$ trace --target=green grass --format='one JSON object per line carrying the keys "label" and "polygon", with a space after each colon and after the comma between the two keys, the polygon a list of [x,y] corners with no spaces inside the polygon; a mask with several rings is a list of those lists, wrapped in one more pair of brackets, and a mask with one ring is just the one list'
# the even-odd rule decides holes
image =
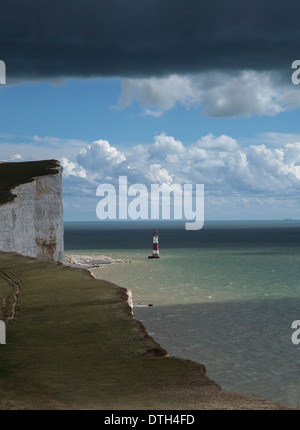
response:
{"label": "green grass", "polygon": [[108,282],[94,279],[88,271],[64,266],[58,263],[42,262],[14,254],[0,253],[0,267],[3,285],[7,276],[20,287],[15,320],[7,325],[7,336],[6,345],[0,345],[0,409],[172,409],[205,409],[258,408],[262,409],[278,407],[262,400],[237,395],[223,393],[217,385],[206,377],[204,366],[185,360],[174,358],[149,359],[142,356],[145,352],[158,346],[147,334],[140,323],[131,317],[129,305],[124,301],[125,290]]}

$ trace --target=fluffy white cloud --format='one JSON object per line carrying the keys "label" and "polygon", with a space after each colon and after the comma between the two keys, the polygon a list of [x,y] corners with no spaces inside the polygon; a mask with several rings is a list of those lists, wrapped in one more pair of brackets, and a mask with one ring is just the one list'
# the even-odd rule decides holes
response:
{"label": "fluffy white cloud", "polygon": [[232,186],[240,192],[280,195],[287,195],[292,194],[297,195],[300,184],[300,168],[297,164],[300,156],[300,146],[298,142],[294,144],[287,144],[280,148],[270,149],[263,145],[252,145],[225,159],[227,169],[226,170],[227,177]]}
{"label": "fluffy white cloud", "polygon": [[63,173],[64,177],[75,176],[82,178],[87,178],[87,176],[86,172],[82,166],[80,166],[76,163],[69,160],[65,157],[62,157],[60,161],[61,165],[63,168]]}
{"label": "fluffy white cloud", "polygon": [[151,183],[158,183],[162,184],[162,183],[170,185],[173,181],[173,179],[169,172],[159,164],[151,164],[146,174],[147,180],[148,178]]}
{"label": "fluffy white cloud", "polygon": [[[64,169],[63,178],[63,191],[65,206],[69,208],[67,214],[68,218],[77,219],[78,214],[73,212],[73,204],[80,202],[88,206],[82,210],[89,217],[95,216],[95,190],[100,183],[111,183],[117,185],[120,176],[127,176],[129,185],[139,183],[148,187],[152,184],[197,183],[205,185],[205,203],[208,216],[216,218],[233,218],[235,211],[244,217],[263,218],[267,212],[270,219],[274,213],[283,217],[293,217],[295,212],[299,210],[300,168],[300,136],[292,134],[266,133],[254,137],[252,142],[239,142],[231,136],[225,135],[216,136],[210,133],[191,143],[181,141],[165,133],[154,136],[153,143],[126,147],[122,149],[112,146],[107,140],[99,140],[79,146],[77,141],[68,154],[68,158],[62,155],[64,148],[60,146],[56,153],[51,145],[44,158],[57,157]],[[28,160],[24,155],[29,144],[7,144],[5,151],[6,159],[12,161],[23,159]],[[57,139],[52,139],[54,146]],[[37,147],[32,146],[32,152]]]}
{"label": "fluffy white cloud", "polygon": [[121,93],[118,103],[120,110],[125,108],[135,101],[139,103],[147,115],[160,116],[166,111],[172,109],[177,104],[187,107],[202,107],[208,117],[229,117],[263,115],[272,116],[289,109],[294,109],[300,107],[300,94],[297,88],[292,87],[289,82],[283,83],[276,72],[260,72],[249,70],[228,73],[220,72],[201,73],[190,75],[172,75],[160,78],[155,77],[149,78],[123,79],[121,86]]}
{"label": "fluffy white cloud", "polygon": [[[120,176],[127,175],[128,185],[138,183],[148,186],[155,183],[168,184],[180,183],[205,184],[206,199],[212,207],[225,206],[220,199],[225,199],[227,206],[231,200],[237,205],[241,204],[245,208],[254,204],[254,199],[270,201],[274,207],[276,201],[299,200],[300,176],[300,137],[295,135],[272,133],[265,133],[252,143],[246,145],[227,135],[216,136],[210,133],[191,143],[181,141],[165,133],[154,136],[153,143],[126,147],[122,149],[112,146],[107,140],[98,140],[92,143],[77,147],[77,153],[70,153],[67,158],[63,156],[58,156],[64,169],[64,199],[70,203],[75,199],[94,199],[97,186],[101,183],[111,183],[116,185]],[[17,152],[17,144],[6,158],[13,154],[11,160],[19,160],[22,153]],[[257,208],[268,207],[257,203]],[[265,137],[266,143],[261,143]],[[52,156],[53,148],[50,148]]]}
{"label": "fluffy white cloud", "polygon": [[99,177],[103,177],[111,175],[113,172],[113,168],[121,163],[126,160],[125,154],[114,147],[106,140],[100,140],[95,141],[86,148],[82,148],[79,153],[77,157],[77,161],[79,165],[86,169],[95,173]]}
{"label": "fluffy white cloud", "polygon": [[189,100],[193,98],[193,90],[190,79],[186,76],[172,75],[171,76],[159,78],[156,77],[136,79],[132,78],[122,79],[121,88],[122,91],[118,101],[118,108],[123,109],[127,107],[135,100],[144,108],[146,114],[154,116],[160,116],[165,111],[174,107],[177,102],[182,104],[189,103]]}
{"label": "fluffy white cloud", "polygon": [[242,71],[235,75],[215,73],[209,79],[207,83],[205,78],[200,85],[204,90],[203,94],[200,100],[206,114],[211,117],[229,117],[259,115],[258,116],[266,115],[270,116],[275,115],[286,109],[285,103],[282,99],[282,93],[285,89],[278,87],[278,83],[273,73],[266,72]]}
{"label": "fluffy white cloud", "polygon": [[287,164],[291,166],[299,167],[300,165],[300,142],[297,142],[293,144],[290,143],[286,145],[285,144],[284,159],[285,164]]}
{"label": "fluffy white cloud", "polygon": [[107,141],[99,140],[81,150],[77,158],[77,164],[66,163],[67,174],[84,177],[81,173],[85,171],[87,180],[96,181],[106,179],[115,183],[120,175],[127,175],[129,183],[143,183],[147,186],[151,183],[204,183],[207,192],[222,195],[233,193],[239,193],[245,195],[286,195],[297,195],[300,184],[300,142],[290,143],[270,148],[263,144],[244,146],[239,145],[236,139],[226,135],[215,136],[211,134],[200,137],[198,141],[187,145],[171,136],[162,133],[154,138],[154,143],[149,145],[140,145],[126,148],[126,154],[110,145]]}
{"label": "fluffy white cloud", "polygon": [[173,136],[168,136],[164,133],[160,134],[162,135],[155,136],[155,140],[154,144],[150,145],[149,150],[150,157],[162,159],[168,159],[174,162],[178,161],[177,155],[183,154],[185,150],[184,146],[181,141],[175,140]]}
{"label": "fluffy white cloud", "polygon": [[211,133],[209,133],[209,134],[200,138],[197,142],[198,147],[202,149],[210,150],[229,151],[236,151],[239,147],[238,143],[237,143],[236,139],[226,135],[221,135],[217,137],[216,137]]}

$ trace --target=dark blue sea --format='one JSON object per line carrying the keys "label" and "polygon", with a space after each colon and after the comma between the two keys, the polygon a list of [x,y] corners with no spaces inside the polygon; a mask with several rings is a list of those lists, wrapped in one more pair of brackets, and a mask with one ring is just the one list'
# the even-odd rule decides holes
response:
{"label": "dark blue sea", "polygon": [[[193,360],[205,364],[208,376],[220,384],[224,391],[248,393],[285,404],[300,406],[300,344],[296,345],[291,341],[293,321],[300,320],[300,221],[285,220],[281,221],[217,221],[206,222],[203,229],[196,231],[185,231],[184,223],[166,222],[96,222],[78,223],[70,222],[65,224],[65,254],[92,255],[97,256],[104,255],[114,258],[119,263],[103,265],[92,272],[99,278],[106,279],[130,289],[133,294],[135,318],[141,320],[150,334],[172,355]],[[147,259],[152,250],[152,234],[154,229],[159,229],[160,260]]]}

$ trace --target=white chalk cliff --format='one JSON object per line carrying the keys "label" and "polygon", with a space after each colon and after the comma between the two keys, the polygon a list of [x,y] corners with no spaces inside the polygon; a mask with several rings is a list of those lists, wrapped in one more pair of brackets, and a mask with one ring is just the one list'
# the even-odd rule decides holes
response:
{"label": "white chalk cliff", "polygon": [[[64,244],[63,237],[64,233],[63,220],[62,189],[62,168],[56,160],[47,160],[39,162],[31,162],[26,167],[26,174],[18,178],[19,184],[15,186],[16,179],[7,180],[8,174],[12,177],[19,177],[14,172],[18,172],[18,167],[22,170],[24,163],[0,163],[0,190],[5,188],[6,194],[10,193],[9,197],[0,199],[0,250],[7,252],[16,252],[23,255],[37,258],[45,261],[50,260],[64,263]],[[13,186],[9,187],[12,182]]]}

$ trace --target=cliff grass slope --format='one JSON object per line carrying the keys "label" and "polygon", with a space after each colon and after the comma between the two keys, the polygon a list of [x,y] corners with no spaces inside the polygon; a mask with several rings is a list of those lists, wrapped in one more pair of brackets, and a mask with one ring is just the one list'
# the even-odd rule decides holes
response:
{"label": "cliff grass slope", "polygon": [[166,356],[163,350],[147,334],[141,324],[132,317],[131,309],[126,301],[126,290],[107,282],[95,279],[85,270],[68,267],[56,262],[44,262],[20,255],[0,252],[0,297],[1,311],[0,318],[6,322],[6,345],[0,345],[0,409],[150,409],[285,409],[283,407],[264,400],[243,395],[224,393],[219,386],[206,376],[204,366],[189,361]]}

